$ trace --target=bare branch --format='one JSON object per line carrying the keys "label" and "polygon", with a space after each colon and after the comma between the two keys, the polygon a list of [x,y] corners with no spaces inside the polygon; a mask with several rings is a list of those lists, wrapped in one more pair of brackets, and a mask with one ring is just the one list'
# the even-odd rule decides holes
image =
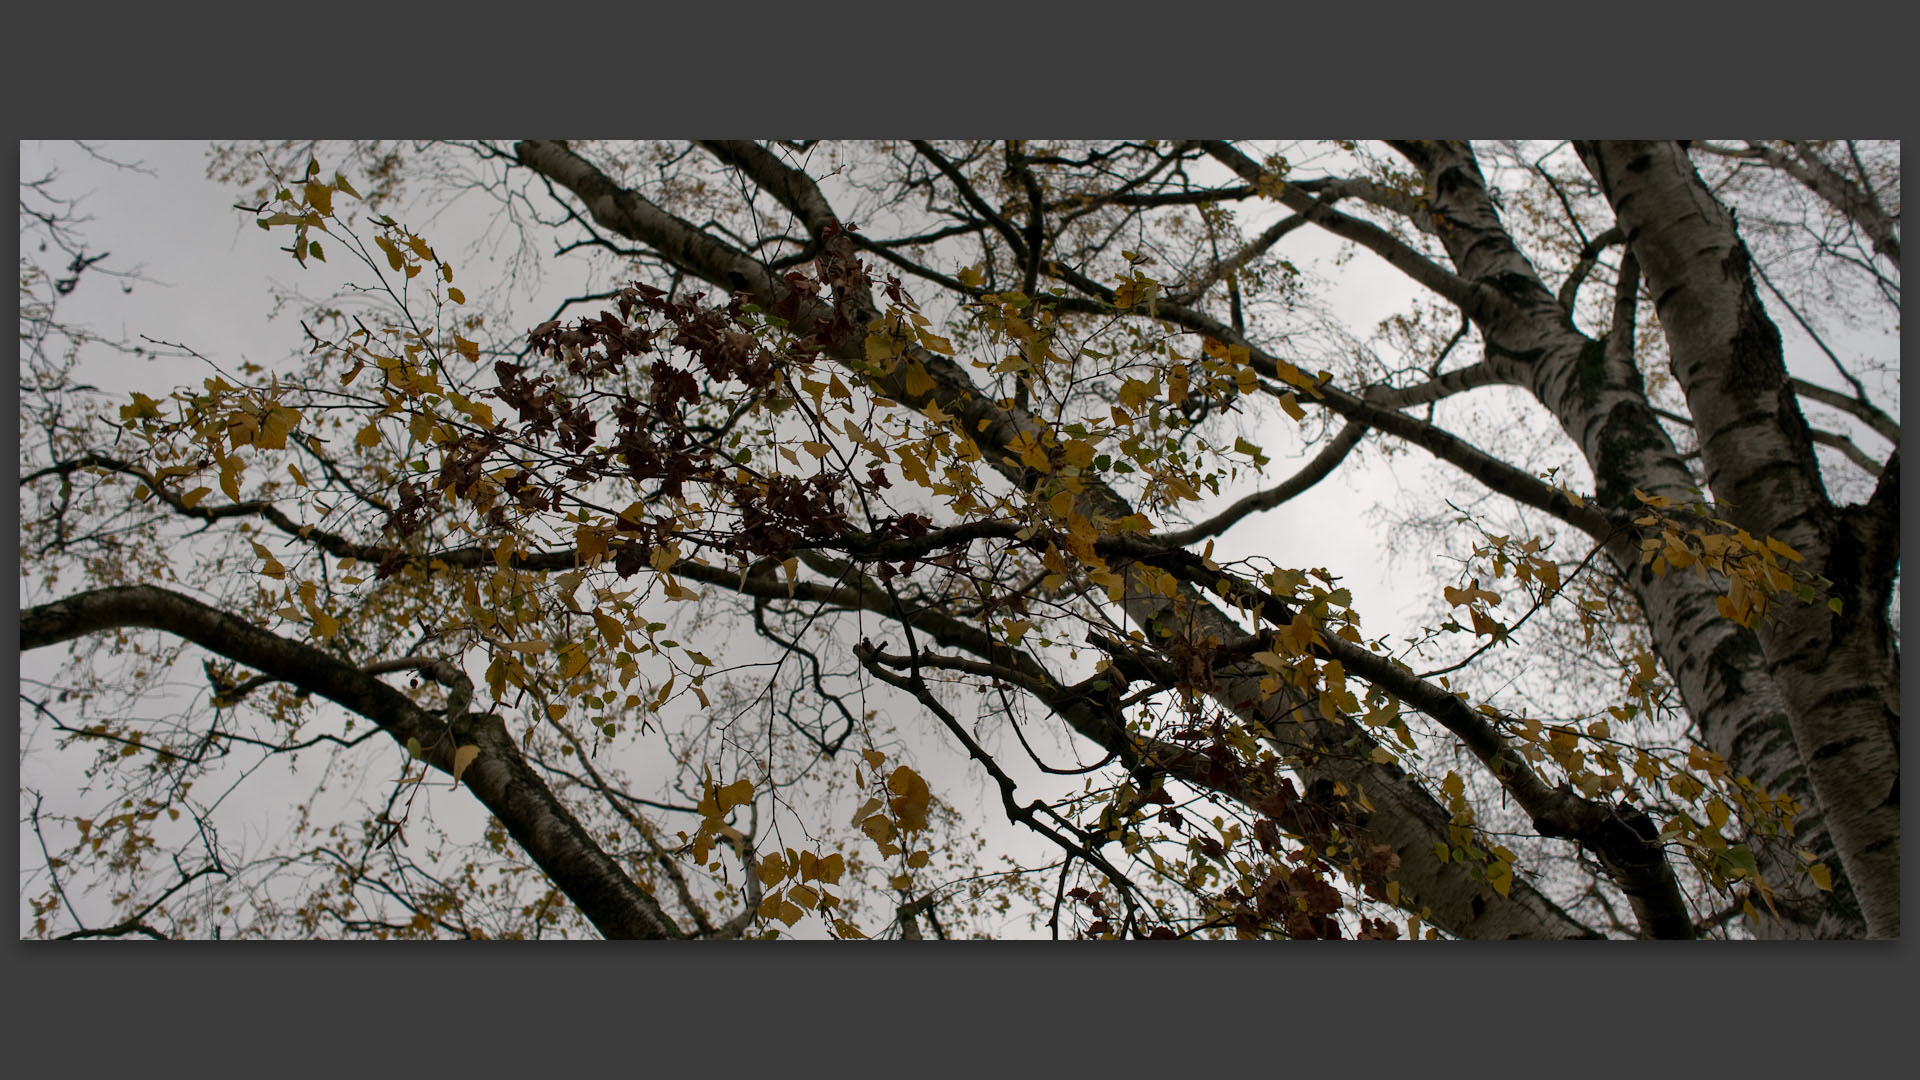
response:
{"label": "bare branch", "polygon": [[1349,421],[1309,463],[1275,488],[1247,495],[1211,518],[1188,528],[1156,535],[1155,540],[1169,547],[1184,547],[1223,533],[1249,514],[1272,509],[1307,491],[1331,474],[1365,435],[1368,425],[1363,421]]}
{"label": "bare branch", "polygon": [[[1379,227],[1331,209],[1325,202],[1312,196],[1297,185],[1286,185],[1276,194],[1279,201],[1335,235],[1353,241],[1373,251],[1410,278],[1478,318],[1485,316],[1490,306],[1499,302],[1493,294],[1435,263]],[[1252,184],[1272,183],[1261,166],[1228,143],[1209,139],[1202,144],[1209,153]]]}
{"label": "bare branch", "polygon": [[1884,438],[1897,446],[1900,441],[1900,428],[1897,422],[1863,398],[1850,398],[1829,389],[1796,377],[1790,379],[1790,384],[1796,393],[1812,400],[1845,412],[1865,422]]}

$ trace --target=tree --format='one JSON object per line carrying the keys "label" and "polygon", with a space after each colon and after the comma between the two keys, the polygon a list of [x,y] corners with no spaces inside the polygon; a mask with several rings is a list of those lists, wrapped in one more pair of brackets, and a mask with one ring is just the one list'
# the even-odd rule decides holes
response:
{"label": "tree", "polygon": [[[22,649],[74,643],[76,664],[23,702],[23,719],[93,751],[116,800],[112,814],[42,813],[33,776],[22,784],[41,849],[38,932],[320,934],[639,937],[986,932],[1006,909],[1080,936],[1816,937],[1898,936],[1898,428],[1878,394],[1828,350],[1851,393],[1791,375],[1764,290],[1822,347],[1826,303],[1866,293],[1898,322],[1898,147],[1847,142],[1307,145],[1266,153],[1227,141],[592,144],[228,147],[215,170],[259,189],[252,212],[302,267],[359,263],[362,303],[308,303],[305,357],[96,405],[45,359],[23,422],[23,574],[43,598],[22,610]],[[1426,634],[1399,648],[1366,632],[1334,568],[1294,568],[1236,549],[1230,530],[1274,517],[1362,449],[1427,455],[1451,478],[1405,535],[1464,560]],[[401,210],[408,185],[479,191],[526,242],[597,253],[615,280],[508,329]],[[330,817],[310,798],[286,843],[242,854],[194,786],[246,747],[266,758],[324,750],[329,783],[358,785],[361,801]],[[1371,342],[1337,319],[1284,244],[1319,232],[1400,274],[1422,294]],[[1010,821],[1046,845],[1001,855],[914,760],[936,742],[962,752]],[[434,770],[466,788],[490,818],[465,845],[414,804]],[[202,650],[205,685],[162,724],[125,718],[181,660],[184,641]],[[111,884],[117,920],[77,928],[67,881]],[[1282,445],[1319,448],[1278,485],[1241,494]],[[1461,403],[1505,391],[1504,429],[1459,429]]]}

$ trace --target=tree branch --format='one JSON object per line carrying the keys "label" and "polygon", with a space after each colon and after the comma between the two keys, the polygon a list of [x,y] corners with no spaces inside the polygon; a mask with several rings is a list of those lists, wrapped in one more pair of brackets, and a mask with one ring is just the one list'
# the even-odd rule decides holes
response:
{"label": "tree branch", "polygon": [[1369,428],[1365,421],[1349,421],[1310,462],[1275,488],[1250,494],[1207,520],[1188,528],[1154,535],[1154,540],[1169,547],[1184,547],[1225,532],[1244,517],[1276,507],[1307,491],[1330,475],[1362,439]]}
{"label": "tree branch", "polygon": [[[1284,185],[1276,199],[1334,235],[1353,241],[1377,254],[1408,277],[1481,320],[1496,301],[1492,293],[1438,265],[1382,228],[1331,209],[1328,204],[1295,185]],[[1254,185],[1275,183],[1262,167],[1227,142],[1206,139],[1201,145],[1217,160]]]}
{"label": "tree branch", "polygon": [[1795,393],[1820,403],[1843,411],[1865,422],[1884,438],[1898,447],[1900,440],[1900,426],[1892,418],[1865,400],[1846,396],[1796,377],[1788,380]]}
{"label": "tree branch", "polygon": [[[186,639],[213,652],[327,698],[378,724],[403,746],[410,737],[423,749],[428,763],[451,775],[455,747],[444,737],[448,724],[370,674],[313,647],[285,639],[181,594],[151,585],[98,589],[21,611],[21,650],[45,647],[94,633],[136,627],[158,629]],[[526,763],[498,716],[489,715],[466,725],[465,735],[481,748],[480,756],[463,772],[461,780],[501,821],[534,861],[606,937],[679,937],[683,935],[649,894],[633,883]]]}

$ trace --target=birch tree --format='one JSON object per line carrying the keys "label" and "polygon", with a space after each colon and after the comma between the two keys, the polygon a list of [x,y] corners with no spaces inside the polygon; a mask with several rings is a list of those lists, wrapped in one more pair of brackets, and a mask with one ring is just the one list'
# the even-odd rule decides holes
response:
{"label": "birch tree", "polygon": [[[530,141],[226,147],[214,165],[299,266],[356,266],[357,301],[306,304],[301,354],[274,370],[209,358],[201,385],[102,394],[44,355],[22,355],[39,391],[23,408],[22,649],[69,648],[62,676],[22,688],[22,724],[94,759],[112,812],[55,811],[32,773],[22,775],[37,934],[455,936],[957,936],[1027,929],[1060,937],[1898,937],[1898,371],[1859,370],[1827,337],[1899,321],[1898,146],[1840,141],[1290,144],[1205,140],[604,143]],[[1422,523],[1398,532],[1432,568],[1431,625],[1391,641],[1356,611],[1340,567],[1293,566],[1245,538],[1364,526],[1296,512],[1300,495],[1368,455],[1410,455],[1442,470]],[[431,236],[432,207],[465,190],[521,245],[510,267],[587,255],[599,283],[538,320],[518,320]],[[293,798],[298,825],[271,851],[240,851],[202,784],[245,761],[321,757],[326,788]],[[1345,267],[1394,273],[1416,297],[1376,331],[1339,315],[1344,274],[1303,272],[1292,250],[1316,235],[1340,240]],[[159,724],[126,711],[197,662],[202,678]],[[1790,371],[1779,318],[1832,359],[1832,374]],[[439,824],[457,788],[486,811],[478,837]],[[82,887],[113,892],[106,922],[80,915]],[[924,766],[934,746],[968,763],[952,778]],[[969,783],[1003,822],[967,813]]]}

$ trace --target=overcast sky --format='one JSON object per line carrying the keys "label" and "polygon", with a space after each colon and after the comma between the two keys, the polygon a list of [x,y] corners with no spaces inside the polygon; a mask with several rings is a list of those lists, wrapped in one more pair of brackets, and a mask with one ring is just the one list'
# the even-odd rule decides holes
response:
{"label": "overcast sky", "polygon": [[[193,142],[94,144],[100,154],[139,165],[139,171],[106,165],[70,143],[22,143],[21,176],[28,180],[58,172],[57,193],[81,201],[90,253],[109,252],[111,266],[142,275],[131,282],[91,273],[60,304],[60,318],[128,339],[143,337],[188,346],[229,371],[248,360],[273,369],[301,351],[297,312],[273,316],[275,294],[290,285],[311,296],[324,295],[355,267],[343,258],[302,270],[279,248],[285,237],[256,228],[253,215],[234,208],[246,194],[206,179],[207,145]],[[1352,460],[1330,479],[1278,512],[1239,528],[1220,542],[1220,556],[1262,555],[1285,567],[1328,567],[1351,591],[1369,637],[1389,631],[1404,638],[1439,587],[1418,556],[1395,561],[1368,509],[1430,483],[1426,458],[1416,451],[1386,463],[1373,454]],[[1340,275],[1344,285],[1332,295],[1338,311],[1363,337],[1379,319],[1402,306],[1414,290],[1399,276],[1363,255],[1335,271],[1327,268],[1335,245],[1305,229],[1287,242],[1287,258]],[[203,362],[187,358],[134,359],[94,349],[78,378],[122,394],[138,389],[156,398],[214,374]],[[469,244],[484,224],[477,206],[416,226],[455,265],[459,283],[470,295],[489,287],[487,257]],[[1263,487],[1280,481],[1314,450],[1289,431],[1272,429],[1260,441],[1272,458]],[[524,328],[545,317],[559,299],[578,290],[578,276],[563,270],[517,301]],[[1832,386],[1831,371],[1789,319],[1777,315],[1796,371]],[[45,676],[57,670],[65,650],[51,648],[22,656],[23,676]],[[38,862],[27,834],[23,831],[23,869]],[[1846,343],[1861,350],[1886,347],[1870,337]],[[1358,276],[1365,287],[1345,286]]]}

